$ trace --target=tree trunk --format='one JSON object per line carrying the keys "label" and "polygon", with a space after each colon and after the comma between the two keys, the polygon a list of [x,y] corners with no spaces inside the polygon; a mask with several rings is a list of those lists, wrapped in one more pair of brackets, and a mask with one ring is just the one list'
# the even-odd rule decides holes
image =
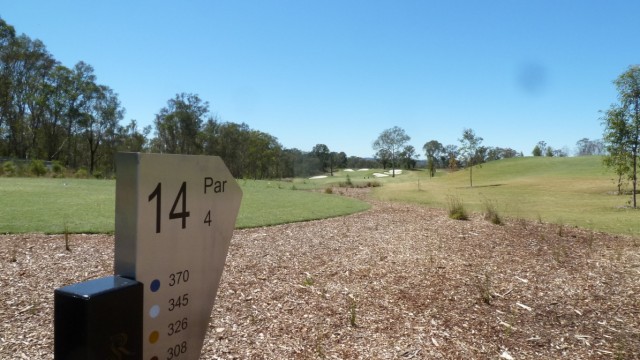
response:
{"label": "tree trunk", "polygon": [[395,159],[392,155],[392,168],[391,166],[392,176],[394,179],[395,175]]}
{"label": "tree trunk", "polygon": [[632,179],[633,183],[633,209],[637,208],[636,194],[637,188],[637,166],[638,148],[640,141],[640,102],[636,97],[635,101],[634,122],[635,127],[634,142],[632,149],[633,163],[633,175]]}
{"label": "tree trunk", "polygon": [[638,156],[637,152],[637,148],[635,148],[633,152],[633,175],[632,179],[633,185],[633,208],[635,209],[637,206],[636,198],[637,180],[637,156]]}

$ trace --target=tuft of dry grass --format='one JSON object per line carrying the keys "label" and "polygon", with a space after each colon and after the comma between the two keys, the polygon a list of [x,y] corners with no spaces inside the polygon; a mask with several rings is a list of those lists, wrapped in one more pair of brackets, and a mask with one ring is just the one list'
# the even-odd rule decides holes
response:
{"label": "tuft of dry grass", "polygon": [[497,209],[496,203],[488,199],[484,199],[482,203],[484,219],[496,225],[503,225],[503,221]]}
{"label": "tuft of dry grass", "polygon": [[447,198],[448,213],[450,218],[456,220],[468,220],[469,216],[464,206],[464,204],[461,198],[450,194]]}

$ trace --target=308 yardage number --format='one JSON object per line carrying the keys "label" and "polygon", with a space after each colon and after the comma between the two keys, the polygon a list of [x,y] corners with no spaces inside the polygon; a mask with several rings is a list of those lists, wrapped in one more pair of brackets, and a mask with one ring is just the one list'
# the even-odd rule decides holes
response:
{"label": "308 yardage number", "polygon": [[187,343],[188,342],[184,341],[180,343],[168,348],[167,351],[167,360],[177,359],[180,355],[187,353]]}

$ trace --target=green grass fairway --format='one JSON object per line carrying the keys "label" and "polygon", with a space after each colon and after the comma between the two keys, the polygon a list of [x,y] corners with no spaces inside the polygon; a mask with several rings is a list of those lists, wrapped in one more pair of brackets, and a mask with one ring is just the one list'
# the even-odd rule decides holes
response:
{"label": "green grass fairway", "polygon": [[[61,233],[67,231],[73,233],[112,233],[114,229],[115,203],[115,181],[102,180],[32,178],[0,178],[0,233],[26,233],[30,232]],[[365,210],[370,206],[366,203],[355,199],[309,191],[294,191],[289,187],[278,186],[279,183],[264,181],[244,181],[239,181],[243,191],[243,199],[236,226],[245,228],[332,217]]]}
{"label": "green grass fairway", "polygon": [[68,232],[103,233],[109,233],[114,231],[115,194],[115,182],[103,180],[65,179],[35,178],[0,178],[0,233],[17,233],[34,232],[61,233],[65,231],[65,226]]}
{"label": "green grass fairway", "polygon": [[573,225],[607,232],[640,235],[640,211],[627,208],[631,195],[618,196],[611,193],[616,190],[613,174],[602,166],[602,157],[589,157],[560,158],[532,157],[508,159],[488,163],[473,169],[473,188],[469,187],[469,170],[462,170],[451,173],[441,172],[434,178],[428,178],[426,171],[409,173],[402,181],[376,189],[375,196],[383,200],[411,202],[434,207],[447,208],[447,197],[454,196],[462,200],[469,210],[481,212],[484,202],[492,202],[502,216],[535,220],[566,225]]}
{"label": "green grass fairway", "polygon": [[272,181],[239,180],[243,193],[243,201],[237,221],[236,227],[241,228],[280,224],[285,223],[303,221],[338,216],[366,210],[370,207],[368,203],[350,198],[317,192],[294,190],[291,183]]}
{"label": "green grass fairway", "polygon": [[[296,179],[289,181],[263,181],[239,180],[244,196],[236,226],[240,228],[252,227],[324,218],[365,210],[370,206],[361,201],[340,196],[300,190],[321,190],[337,186],[349,179],[355,186],[375,182],[384,186],[374,188],[374,196],[382,200],[409,202],[446,209],[448,197],[454,196],[463,201],[468,210],[480,212],[485,202],[492,202],[502,217],[522,218],[566,225],[573,225],[607,232],[640,235],[640,211],[628,208],[629,195],[622,196],[612,195],[615,190],[614,175],[602,166],[602,157],[551,158],[541,157],[525,157],[490,162],[473,170],[474,188],[469,187],[469,171],[465,170],[449,173],[440,171],[435,178],[429,178],[426,171],[406,171],[395,177],[374,178],[373,173],[383,171],[379,169],[352,172],[338,171],[333,176],[321,179]],[[67,227],[69,232],[87,232],[110,233],[114,230],[115,181],[101,180],[14,178],[0,178],[0,233],[14,233],[35,232],[60,233]]]}

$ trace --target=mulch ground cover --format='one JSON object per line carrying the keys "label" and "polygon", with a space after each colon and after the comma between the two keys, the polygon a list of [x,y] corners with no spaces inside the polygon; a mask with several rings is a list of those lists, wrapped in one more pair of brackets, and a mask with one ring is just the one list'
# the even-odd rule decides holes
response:
{"label": "mulch ground cover", "polygon": [[[368,200],[374,205],[370,211],[332,219],[235,231],[202,353],[203,359],[640,359],[640,239],[608,234],[561,225],[505,219],[504,225],[493,225],[479,214],[466,221],[448,219],[446,211],[417,206]],[[23,234],[0,236],[0,359],[53,359],[53,291],[58,287],[113,274],[113,237],[108,235],[70,235],[70,251],[65,250],[64,235]],[[367,198],[360,191],[347,194]]]}

